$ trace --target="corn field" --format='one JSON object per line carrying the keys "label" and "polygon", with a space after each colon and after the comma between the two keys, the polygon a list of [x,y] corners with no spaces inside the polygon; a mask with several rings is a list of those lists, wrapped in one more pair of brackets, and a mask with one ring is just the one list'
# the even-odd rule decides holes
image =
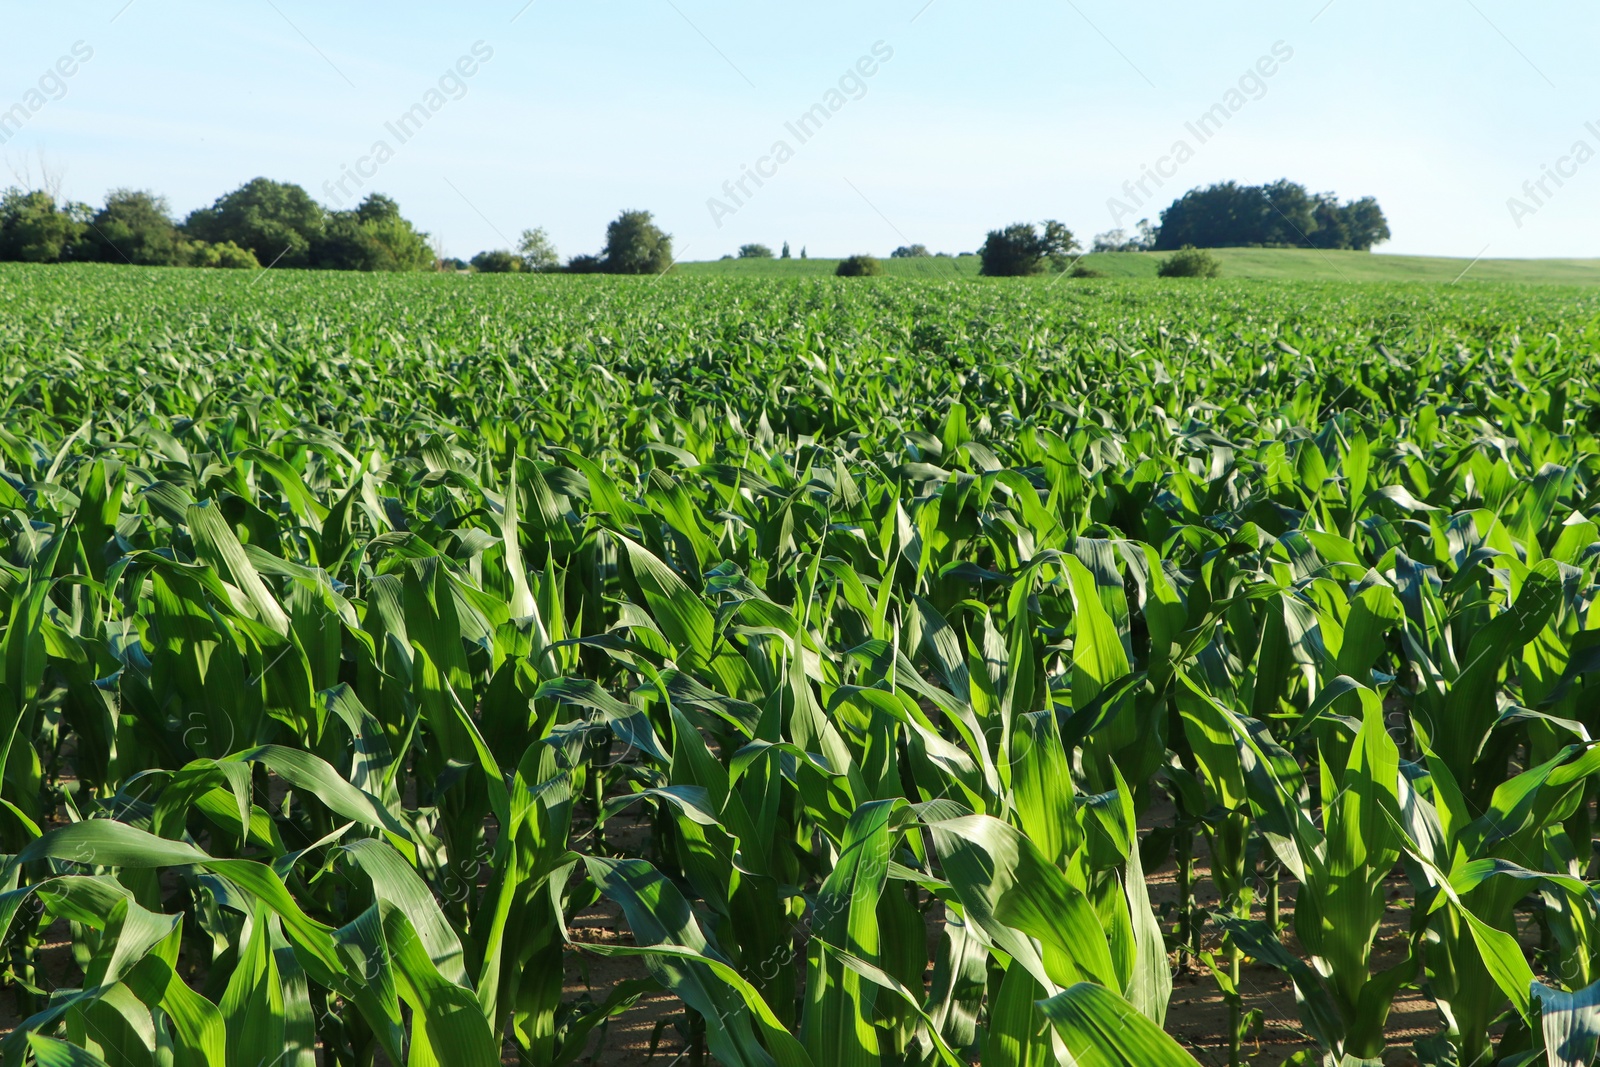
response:
{"label": "corn field", "polygon": [[[1228,1006],[1227,1060],[1248,1059],[1254,1007],[1240,968],[1266,964],[1292,981],[1306,1065],[1382,1062],[1394,998],[1413,990],[1437,1006],[1435,1031],[1411,1051],[1423,1064],[1590,1064],[1600,1035],[1600,902],[1591,883],[1600,774],[1600,380],[1600,298],[1556,289],[1314,286],[344,277],[0,266],[0,976],[14,1016],[0,1062],[68,1067],[581,1064],[610,1022],[652,991],[677,997],[686,1063],[747,1067],[1178,1065],[1196,1062],[1164,1028],[1174,971],[1202,975]],[[568,961],[632,956],[638,978],[574,994]],[[602,944],[573,937],[571,918],[600,904],[620,914],[627,936]],[[1399,911],[1400,950],[1375,963],[1384,914]],[[1153,905],[1148,882],[1175,868],[1177,905]]]}

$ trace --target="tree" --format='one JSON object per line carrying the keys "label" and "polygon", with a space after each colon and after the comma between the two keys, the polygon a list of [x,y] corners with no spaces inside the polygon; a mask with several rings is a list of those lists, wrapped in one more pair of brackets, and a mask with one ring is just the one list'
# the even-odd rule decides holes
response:
{"label": "tree", "polygon": [[1349,237],[1345,216],[1336,198],[1329,193],[1317,198],[1313,211],[1313,219],[1315,227],[1310,233],[1310,243],[1312,247],[1324,249],[1342,249],[1348,247]]}
{"label": "tree", "polygon": [[258,178],[220,198],[210,207],[197,210],[184,222],[184,231],[190,236],[213,243],[231,241],[252,252],[262,264],[288,267],[304,267],[311,265],[313,244],[323,233],[326,213],[301,186]]}
{"label": "tree", "polygon": [[330,212],[312,246],[311,264],[320,269],[360,271],[417,271],[433,269],[437,260],[425,234],[418,231],[402,215],[398,204],[389,197],[375,193],[370,195],[355,210]]}
{"label": "tree", "polygon": [[807,248],[803,245],[800,255],[800,259],[804,260],[808,258]]}
{"label": "tree", "polygon": [[773,259],[774,255],[770,247],[760,244],[747,244],[740,247],[737,258],[744,259]]}
{"label": "tree", "polygon": [[604,264],[599,256],[585,254],[572,257],[567,263],[566,272],[573,274],[596,274],[604,272]]}
{"label": "tree", "polygon": [[1071,254],[1080,247],[1071,231],[1061,223],[1051,220],[1044,223],[1043,232],[1031,223],[1016,223],[1001,230],[991,231],[979,253],[983,260],[981,273],[986,276],[1026,276],[1040,274],[1051,268],[1063,271],[1070,263]]}
{"label": "tree", "polygon": [[472,268],[479,273],[514,273],[522,271],[522,264],[520,258],[507,250],[483,251],[472,258],[471,263]]}
{"label": "tree", "polygon": [[1145,252],[1155,248],[1158,235],[1156,229],[1148,219],[1140,219],[1136,232],[1132,235],[1121,229],[1116,229],[1097,235],[1093,243],[1092,252],[1100,253]]}
{"label": "tree", "polygon": [[1231,181],[1189,191],[1162,213],[1156,250],[1171,251],[1190,245],[1201,248],[1232,247],[1315,247],[1371,250],[1372,245],[1388,238],[1388,227],[1375,200],[1369,198],[1342,206],[1333,193],[1311,195],[1302,185],[1284,179],[1262,186],[1243,186]]}
{"label": "tree", "polygon": [[10,188],[0,195],[0,260],[44,263],[57,262],[70,255],[81,240],[91,213],[84,205],[58,203],[55,195],[43,190],[25,191],[19,188]]}
{"label": "tree", "polygon": [[522,268],[525,272],[544,273],[556,271],[560,266],[560,258],[558,250],[545,229],[541,228],[523,230],[518,243],[517,253],[522,262]]}
{"label": "tree", "polygon": [[442,271],[451,272],[460,272],[468,270],[470,263],[457,257],[442,257],[438,262],[438,269]]}
{"label": "tree", "polygon": [[1043,225],[1043,233],[1041,239],[1041,251],[1050,268],[1056,271],[1065,271],[1073,262],[1073,253],[1081,250],[1081,246],[1069,228],[1056,220],[1047,220]]}
{"label": "tree", "polygon": [[107,262],[151,266],[174,266],[187,264],[191,252],[170,214],[167,201],[153,192],[119,189],[108,194],[105,205],[93,217],[83,235],[83,258]]}
{"label": "tree", "polygon": [[1347,248],[1370,252],[1374,245],[1389,240],[1392,235],[1384,213],[1374,197],[1367,197],[1343,205],[1342,212],[1348,241]]}
{"label": "tree", "polygon": [[932,256],[925,244],[916,243],[911,245],[898,247],[891,254],[891,258],[901,259],[906,258],[922,258]]}
{"label": "tree", "polygon": [[783,244],[780,258],[786,260],[791,259],[791,253],[789,244],[786,240]]}
{"label": "tree", "polygon": [[647,211],[633,210],[624,212],[608,226],[606,244],[602,257],[605,272],[615,274],[660,274],[668,270],[673,264],[671,237],[655,225],[652,214]]}
{"label": "tree", "polygon": [[836,276],[843,277],[856,277],[879,276],[885,274],[885,269],[879,260],[870,255],[858,254],[841,261],[836,270]]}

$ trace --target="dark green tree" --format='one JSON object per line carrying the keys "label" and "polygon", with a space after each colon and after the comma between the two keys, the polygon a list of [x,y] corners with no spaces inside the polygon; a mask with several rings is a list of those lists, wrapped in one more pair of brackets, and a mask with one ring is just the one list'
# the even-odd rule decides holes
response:
{"label": "dark green tree", "polygon": [[1392,235],[1384,213],[1374,197],[1366,197],[1346,204],[1341,209],[1348,243],[1346,247],[1361,251],[1370,251],[1374,245],[1389,240]]}
{"label": "dark green tree", "polygon": [[891,254],[891,258],[917,258],[930,257],[931,253],[925,244],[918,243],[896,248]]}
{"label": "dark green tree", "polygon": [[0,195],[0,260],[45,263],[56,262],[71,255],[82,239],[91,211],[82,205],[59,204],[51,194],[41,190],[26,191],[12,187]]}
{"label": "dark green tree", "polygon": [[479,273],[516,273],[522,271],[522,263],[520,258],[508,250],[495,250],[481,252],[473,257],[471,264],[472,268]]}
{"label": "dark green tree", "polygon": [[1048,269],[1063,270],[1070,264],[1072,253],[1080,247],[1072,232],[1061,223],[1051,220],[1044,223],[1043,230],[1031,223],[1017,223],[1000,230],[990,232],[979,252],[983,262],[980,273],[986,276],[1028,276],[1043,273]]}
{"label": "dark green tree", "polygon": [[105,205],[95,214],[83,236],[84,258],[105,262],[152,266],[174,266],[188,264],[191,250],[171,217],[166,199],[148,191],[117,189],[108,194]]}
{"label": "dark green tree", "polygon": [[740,247],[737,258],[744,259],[772,259],[775,255],[770,247],[760,244],[747,244]]}
{"label": "dark green tree", "polygon": [[1283,179],[1264,186],[1248,186],[1227,182],[1189,191],[1163,212],[1155,248],[1161,251],[1172,251],[1190,245],[1201,248],[1232,247],[1299,247],[1371,249],[1372,245],[1388,237],[1388,227],[1376,202],[1370,198],[1341,206],[1333,194],[1311,195],[1303,185]]}
{"label": "dark green tree", "polygon": [[662,231],[653,221],[653,215],[647,211],[634,210],[624,212],[608,226],[606,244],[602,257],[605,272],[616,274],[659,274],[669,270],[673,263],[671,236]]}
{"label": "dark green tree", "polygon": [[382,194],[371,194],[354,211],[334,212],[327,216],[321,234],[313,241],[312,264],[321,269],[368,271],[416,271],[433,269],[435,261],[426,236],[401,215],[398,203]]}
{"label": "dark green tree", "polygon": [[230,241],[252,252],[264,266],[303,267],[312,265],[313,246],[325,228],[325,212],[301,186],[258,178],[219,199],[210,207],[197,210],[184,222],[184,230],[190,236],[213,243]]}

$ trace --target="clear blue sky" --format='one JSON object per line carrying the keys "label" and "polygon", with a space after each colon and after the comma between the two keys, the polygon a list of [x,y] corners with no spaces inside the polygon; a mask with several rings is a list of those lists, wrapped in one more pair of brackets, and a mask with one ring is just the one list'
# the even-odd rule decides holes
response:
{"label": "clear blue sky", "polygon": [[[0,2],[0,111],[44,102],[0,149],[15,170],[42,150],[72,198],[98,202],[113,185],[157,189],[180,215],[257,175],[298,182],[330,204],[327,183],[360,165],[453,255],[504,245],[524,227],[546,226],[565,255],[598,249],[606,222],[624,207],[651,208],[687,259],[715,258],[748,241],[809,247],[812,255],[885,252],[908,240],[951,252],[977,248],[986,229],[1013,221],[1059,217],[1085,238],[1112,227],[1110,197],[1152,216],[1183,188],[1229,178],[1258,182],[1287,176],[1318,190],[1379,197],[1397,237],[1384,251],[1465,256],[1600,256],[1600,161],[1570,157],[1580,139],[1600,153],[1600,5],[1593,0],[1303,0],[1188,2],[897,0],[788,4],[691,0],[533,0],[466,5],[314,3],[309,0]],[[805,143],[785,127],[827,96],[877,43],[894,54],[830,101],[838,107]],[[478,41],[493,55],[433,99],[427,96]],[[1280,41],[1293,55],[1236,97],[1227,95]],[[1159,163],[1171,176],[1138,206],[1123,188]],[[419,103],[428,119],[404,144],[385,126]],[[1227,121],[1203,143],[1186,126],[1220,103]],[[94,54],[69,77],[45,76],[79,42]],[[722,190],[749,165],[769,173],[761,188],[748,179],[737,203]],[[1522,191],[1550,165],[1567,171],[1562,184]],[[394,153],[380,165],[368,156],[380,140]],[[1161,163],[1181,139],[1194,154]],[[736,210],[714,221],[711,197]],[[793,156],[763,161],[782,140]],[[1532,209],[1512,219],[1510,196]]]}

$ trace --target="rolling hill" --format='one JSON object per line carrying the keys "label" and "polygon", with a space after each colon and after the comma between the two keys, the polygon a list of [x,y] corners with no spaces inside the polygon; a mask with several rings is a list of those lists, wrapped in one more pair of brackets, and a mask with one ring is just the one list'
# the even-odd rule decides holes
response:
{"label": "rolling hill", "polygon": [[[1600,285],[1600,259],[1469,259],[1293,249],[1236,248],[1212,250],[1223,265],[1223,278],[1239,280],[1462,283],[1487,282],[1542,284]],[[717,274],[767,278],[828,276],[834,272],[839,260],[818,258],[803,260],[728,260],[682,263],[677,268],[685,274]],[[883,260],[889,276],[927,278],[976,278],[979,273],[977,256]],[[1158,265],[1167,253],[1110,253],[1086,255],[1080,263],[1111,278],[1156,279]]]}

